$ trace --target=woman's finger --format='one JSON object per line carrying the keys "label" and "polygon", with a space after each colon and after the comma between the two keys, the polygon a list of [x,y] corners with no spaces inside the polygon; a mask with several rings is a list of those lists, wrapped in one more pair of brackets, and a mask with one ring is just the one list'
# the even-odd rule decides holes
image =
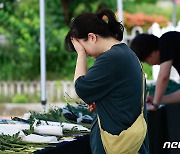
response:
{"label": "woman's finger", "polygon": [[81,43],[75,38],[72,38],[71,41],[77,53],[83,53],[81,52],[85,53],[85,50]]}

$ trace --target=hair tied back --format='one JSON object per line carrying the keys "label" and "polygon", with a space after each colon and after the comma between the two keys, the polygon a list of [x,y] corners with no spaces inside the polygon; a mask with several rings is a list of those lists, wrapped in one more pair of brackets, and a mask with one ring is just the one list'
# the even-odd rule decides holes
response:
{"label": "hair tied back", "polygon": [[[121,41],[123,39],[123,35],[124,27],[121,23],[116,20],[116,16],[115,15],[111,10],[106,9],[104,10],[103,10],[98,13],[97,14],[98,18],[102,19],[103,21],[107,23],[108,28],[111,32],[113,36],[114,37],[119,40]],[[102,18],[105,16],[107,17],[107,21]]]}

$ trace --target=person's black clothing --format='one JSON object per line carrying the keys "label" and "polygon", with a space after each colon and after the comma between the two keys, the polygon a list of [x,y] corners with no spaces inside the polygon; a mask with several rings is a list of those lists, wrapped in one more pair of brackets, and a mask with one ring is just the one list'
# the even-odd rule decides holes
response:
{"label": "person's black clothing", "polygon": [[160,63],[162,63],[169,60],[173,60],[173,64],[171,64],[175,67],[179,74],[180,74],[180,32],[173,31],[169,31],[171,32],[168,32],[164,34],[160,37],[159,43],[160,59]]}
{"label": "person's black clothing", "polygon": [[[88,71],[86,75],[80,77],[76,80],[75,85],[76,92],[82,100],[84,100],[87,104],[96,103],[96,110],[101,120],[102,128],[112,134],[118,134],[122,131],[130,127],[139,115],[141,111],[142,80],[141,68],[137,58],[134,53],[128,46],[123,43],[115,45],[109,50],[100,55],[96,60],[94,65]],[[93,154],[105,154],[102,143],[100,135],[99,127],[97,121],[97,116],[93,122],[90,141]],[[149,150],[147,136],[139,152],[142,154],[147,154]]]}

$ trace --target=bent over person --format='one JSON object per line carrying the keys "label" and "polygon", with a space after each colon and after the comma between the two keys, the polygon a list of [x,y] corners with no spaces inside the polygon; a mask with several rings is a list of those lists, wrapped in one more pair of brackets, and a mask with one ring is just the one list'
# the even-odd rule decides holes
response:
{"label": "bent over person", "polygon": [[[66,45],[77,52],[77,60],[74,78],[76,94],[86,103],[89,104],[95,103],[97,116],[94,118],[91,130],[90,139],[91,150],[93,154],[123,154],[122,149],[125,149],[127,154],[133,154],[137,153],[144,154],[148,154],[148,142],[146,132],[146,121],[142,119],[146,119],[146,112],[144,109],[144,99],[142,99],[144,95],[143,79],[142,74],[141,66],[134,52],[125,44],[121,43],[124,27],[117,21],[113,12],[109,10],[104,10],[98,13],[85,13],[78,16],[73,20],[70,26],[70,30],[66,37]],[[87,55],[96,59],[94,65],[88,70],[86,70],[87,65],[86,60]],[[119,140],[112,143],[112,147],[108,146],[110,140]],[[126,139],[128,138],[128,142],[123,142],[122,131]],[[106,139],[107,132],[112,138],[110,139]],[[107,16],[107,21],[103,20],[103,16]],[[137,138],[141,135],[141,139]],[[137,122],[142,121],[141,124]],[[134,128],[132,132],[131,127]],[[131,131],[126,131],[127,129]]]}
{"label": "bent over person", "polygon": [[134,39],[131,44],[131,47],[141,61],[145,62],[150,65],[156,65],[156,64],[160,65],[160,69],[157,80],[156,85],[155,92],[153,100],[150,97],[146,100],[151,102],[151,105],[147,104],[150,111],[151,110],[155,110],[158,108],[159,104],[163,104],[176,103],[180,102],[180,89],[168,95],[164,95],[164,94],[166,90],[170,75],[170,71],[172,66],[174,66],[178,73],[180,74],[180,32],[172,31],[171,31],[164,34],[159,38],[151,34],[140,34],[134,38]]}

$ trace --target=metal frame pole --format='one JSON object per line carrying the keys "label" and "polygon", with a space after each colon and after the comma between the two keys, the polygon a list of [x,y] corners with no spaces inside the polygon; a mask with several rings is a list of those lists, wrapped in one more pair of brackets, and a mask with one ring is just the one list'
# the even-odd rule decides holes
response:
{"label": "metal frame pole", "polygon": [[41,101],[42,105],[46,106],[46,56],[45,52],[46,54],[45,41],[45,0],[40,0],[40,66],[41,82]]}
{"label": "metal frame pole", "polygon": [[172,9],[172,23],[175,28],[176,24],[176,1],[174,0],[172,0],[172,6],[173,4]]}
{"label": "metal frame pole", "polygon": [[117,0],[117,4],[118,8],[117,6],[118,12],[118,21],[123,23],[123,0]]}

